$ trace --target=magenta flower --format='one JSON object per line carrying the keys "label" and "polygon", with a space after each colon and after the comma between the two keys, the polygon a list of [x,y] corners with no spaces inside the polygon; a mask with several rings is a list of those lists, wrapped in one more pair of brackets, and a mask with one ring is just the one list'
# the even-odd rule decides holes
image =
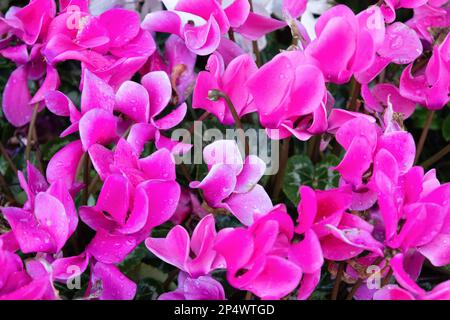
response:
{"label": "magenta flower", "polygon": [[223,229],[218,233],[215,249],[226,260],[227,280],[231,285],[241,290],[246,290],[263,299],[279,299],[287,295],[297,287],[302,276],[302,269],[295,263],[287,259],[289,244],[294,234],[294,227],[292,221],[282,205],[275,207],[272,211],[255,221],[253,225],[248,228],[229,228]]}
{"label": "magenta flower", "polygon": [[441,109],[450,101],[449,97],[450,87],[450,59],[449,55],[450,47],[450,37],[448,34],[443,43],[439,46],[433,47],[433,53],[424,70],[420,70],[416,74],[412,75],[412,64],[403,70],[400,80],[400,93],[405,97],[421,104],[431,110]]}
{"label": "magenta flower", "polygon": [[80,218],[89,226],[98,232],[86,250],[98,260],[105,263],[118,263],[142,241],[147,237],[153,227],[157,226],[169,220],[176,210],[180,194],[180,188],[175,179],[175,163],[172,155],[166,149],[162,149],[143,159],[139,159],[130,145],[122,138],[114,152],[95,144],[89,151],[94,165],[104,183],[95,207],[80,206]]}
{"label": "magenta flower", "polygon": [[187,48],[184,41],[179,37],[171,34],[165,43],[165,48],[163,57],[157,50],[150,58],[146,65],[141,70],[141,72],[161,71],[165,71],[169,77],[173,88],[176,93],[176,104],[184,102],[188,96],[192,93],[196,78],[195,67],[197,56]]}
{"label": "magenta flower", "polygon": [[225,67],[222,56],[215,52],[208,60],[206,70],[199,73],[193,95],[193,108],[201,108],[215,115],[221,123],[228,124],[233,124],[234,120],[231,112],[223,98],[213,102],[209,97],[210,90],[220,90],[230,98],[239,117],[255,111],[250,93],[247,88],[246,83],[251,76],[257,71],[257,67],[251,56],[247,55],[242,55],[234,59]]}
{"label": "magenta flower", "polygon": [[[17,68],[10,76],[3,92],[2,108],[6,118],[12,125],[19,127],[28,123],[31,119],[34,105],[39,103],[39,110],[43,109],[42,101],[47,91],[57,89],[60,80],[56,69],[46,62],[42,54],[42,43],[46,36],[49,23],[54,17],[56,13],[56,6],[52,0],[33,0],[24,8],[11,7],[4,17],[0,17],[0,37],[5,36],[0,47],[0,55],[11,60],[16,64]],[[36,81],[39,88],[32,97],[28,83],[29,80]],[[17,39],[17,44],[12,45],[13,39]]]}
{"label": "magenta flower", "polygon": [[383,41],[377,49],[375,56],[369,67],[355,74],[356,79],[363,84],[369,83],[371,81],[387,67],[390,63],[399,64],[399,65],[411,63],[422,54],[423,49],[422,44],[416,32],[405,24],[399,22],[395,22],[386,27]]}
{"label": "magenta flower", "polygon": [[83,81],[83,86],[80,111],[76,108],[69,98],[59,91],[51,91],[46,96],[46,104],[49,110],[60,116],[69,116],[71,124],[68,128],[61,133],[61,137],[64,137],[75,132],[79,131],[83,150],[87,151],[91,145],[98,143],[107,143],[113,141],[117,136],[116,130],[117,126],[117,121],[113,115],[113,111],[115,104],[115,95],[113,89],[105,82],[96,76],[88,70],[85,70]]}
{"label": "magenta flower", "polygon": [[263,215],[272,209],[273,205],[269,197],[263,187],[257,184],[260,179],[263,175],[266,167],[264,162],[256,156],[250,155],[243,161],[238,147],[235,141],[228,140],[220,140],[211,144],[204,149],[203,156],[209,168],[209,172],[205,178],[201,181],[194,181],[190,183],[190,187],[202,190],[203,196],[207,204],[213,208],[223,208],[229,211],[241,222],[245,225],[251,225],[256,216]]}
{"label": "magenta flower", "polygon": [[414,9],[421,8],[428,3],[429,5],[438,7],[446,2],[442,0],[430,0],[432,1],[426,0],[385,0],[383,4],[381,5],[381,9],[383,13],[384,18],[388,24],[392,22],[396,19],[396,10],[402,8],[407,8]]}
{"label": "magenta flower", "polygon": [[285,26],[283,22],[251,12],[248,1],[242,0],[234,0],[227,7],[223,8],[221,2],[214,0],[206,0],[201,7],[195,1],[187,0],[181,0],[177,1],[163,1],[168,10],[153,12],[147,15],[142,24],[142,28],[149,31],[163,32],[177,35],[184,40],[188,49],[198,55],[208,55],[214,52],[218,47],[221,41],[222,36],[231,29],[251,40],[255,40],[268,33]]}
{"label": "magenta flower", "polygon": [[180,198],[177,208],[175,212],[170,220],[175,224],[182,224],[185,220],[192,215],[197,215],[201,218],[205,217],[208,213],[202,206],[194,191],[193,191],[188,188],[183,188],[182,186]]}
{"label": "magenta flower", "polygon": [[83,69],[88,69],[117,89],[122,82],[130,79],[145,63],[150,55],[156,50],[156,45],[150,33],[140,28],[139,14],[135,12],[123,9],[113,9],[105,11],[97,17],[90,14],[83,5],[78,12],[64,11],[54,19],[50,25],[43,51],[44,56],[52,64],[67,60],[74,60],[81,61]]}
{"label": "magenta flower", "polygon": [[414,16],[409,20],[405,23],[411,28],[414,29],[420,38],[425,40],[430,43],[434,42],[433,41],[433,36],[430,31],[430,29],[435,28],[444,28],[449,25],[448,17],[448,13],[447,13],[449,9],[445,7],[445,2],[439,3],[439,0],[433,5],[431,0],[429,3],[413,9],[414,11]]}
{"label": "magenta flower", "polygon": [[365,103],[365,108],[369,111],[374,112],[378,112],[382,113],[386,108],[391,103],[393,111],[402,114],[404,120],[413,114],[416,106],[415,102],[404,97],[400,93],[398,88],[394,85],[387,83],[383,83],[381,84],[376,84],[371,90],[367,84],[362,85],[361,93],[364,99]]}
{"label": "magenta flower", "polygon": [[113,265],[96,262],[92,267],[91,276],[87,293],[88,298],[103,300],[132,300],[136,293],[137,285],[120,272],[119,268]]}
{"label": "magenta flower", "polygon": [[317,38],[310,43],[304,52],[318,61],[320,67],[324,74],[325,78],[329,81],[337,83],[346,83],[354,73],[361,72],[365,70],[375,58],[376,52],[381,46],[384,40],[385,26],[382,18],[380,9],[375,6],[369,8],[356,16],[349,8],[343,5],[338,5],[326,11],[318,20],[315,26]]}
{"label": "magenta flower", "polygon": [[19,171],[19,180],[22,187],[27,195],[27,201],[23,208],[9,207],[2,208],[2,212],[9,224],[22,252],[26,253],[37,252],[58,253],[63,247],[68,239],[76,229],[78,222],[78,218],[72,197],[62,180],[56,181],[49,186],[42,174],[29,163],[27,169],[28,181],[24,178],[23,174]]}
{"label": "magenta flower", "polygon": [[207,275],[213,270],[224,266],[223,260],[214,249],[214,245],[217,235],[215,227],[215,221],[212,215],[208,215],[201,220],[197,225],[193,233],[191,238],[186,230],[181,226],[176,226],[169,231],[166,238],[148,238],[145,242],[146,247],[154,254],[164,261],[176,267],[182,271],[187,273],[189,277],[196,278]]}
{"label": "magenta flower", "polygon": [[57,298],[56,291],[53,286],[51,275],[47,270],[48,267],[45,261],[41,260],[29,260],[24,267],[20,257],[12,252],[4,250],[2,247],[2,243],[0,240],[0,263],[2,267],[2,271],[0,275],[0,300],[52,300]]}
{"label": "magenta flower", "polygon": [[197,278],[193,278],[189,277],[185,272],[181,272],[178,277],[178,286],[177,290],[160,295],[158,299],[161,300],[225,300],[225,295],[224,290],[221,284],[210,276],[201,276]]}
{"label": "magenta flower", "polygon": [[[280,129],[278,139],[293,135],[301,140],[308,140],[312,135],[324,132],[327,127],[327,97],[324,78],[315,61],[298,51],[280,53],[251,77],[248,83],[249,90],[254,99],[254,103],[257,109],[261,124],[268,129]],[[277,137],[268,130],[269,136]]]}
{"label": "magenta flower", "polygon": [[375,300],[446,300],[450,299],[450,281],[443,282],[434,287],[431,291],[427,292],[425,290],[418,286],[405,269],[404,262],[405,258],[403,254],[397,254],[391,259],[390,263],[393,270],[393,273],[397,281],[402,286],[392,285],[388,285],[379,290],[374,293],[373,298]]}

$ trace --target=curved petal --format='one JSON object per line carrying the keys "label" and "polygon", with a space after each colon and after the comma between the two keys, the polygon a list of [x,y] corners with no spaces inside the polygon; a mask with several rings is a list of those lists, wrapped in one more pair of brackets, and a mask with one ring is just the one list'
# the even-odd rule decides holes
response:
{"label": "curved petal", "polygon": [[189,257],[190,246],[190,242],[189,235],[183,227],[179,226],[175,226],[174,228],[169,231],[166,238],[148,238],[145,242],[146,247],[154,254],[164,261],[184,271],[186,267],[186,263]]}
{"label": "curved petal", "polygon": [[116,131],[117,123],[115,118],[113,114],[105,110],[101,109],[93,109],[84,114],[79,123],[79,127],[80,137],[83,147],[84,151],[86,151],[93,145],[98,143],[100,144],[107,143],[113,140],[117,136]]}
{"label": "curved petal", "polygon": [[166,107],[169,102],[171,98],[172,93],[172,89],[170,80],[167,74],[163,71],[154,71],[145,75],[141,80],[141,84],[144,86],[148,93],[150,101],[150,119],[161,113],[162,110]]}
{"label": "curved petal", "polygon": [[9,123],[17,127],[23,126],[29,122],[33,113],[33,107],[28,104],[31,98],[27,82],[27,72],[25,66],[21,66],[13,71],[9,78],[3,91],[2,108],[4,114]]}
{"label": "curved petal", "polygon": [[115,100],[116,104],[114,109],[124,114],[136,122],[141,122],[146,123],[149,121],[150,111],[149,96],[147,90],[141,85],[135,82],[131,81],[126,81],[121,85],[116,93]]}
{"label": "curved petal", "polygon": [[70,143],[65,146],[54,155],[50,160],[47,167],[46,175],[48,182],[52,183],[60,179],[62,179],[66,184],[67,188],[70,188],[75,180],[78,166],[81,159],[84,153],[83,151],[82,144],[80,140],[75,141]]}

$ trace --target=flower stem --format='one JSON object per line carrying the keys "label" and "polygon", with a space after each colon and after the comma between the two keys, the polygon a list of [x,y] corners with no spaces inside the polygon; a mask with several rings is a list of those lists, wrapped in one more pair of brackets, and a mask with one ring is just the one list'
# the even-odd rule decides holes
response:
{"label": "flower stem", "polygon": [[234,32],[231,27],[228,32],[229,38],[231,41],[235,42],[235,37]]}
{"label": "flower stem", "polygon": [[423,150],[424,145],[432,122],[435,111],[433,111],[429,110],[427,118],[418,143],[416,153],[415,162],[416,164]]}
{"label": "flower stem", "polygon": [[429,167],[441,159],[445,156],[450,152],[450,144],[448,144],[445,147],[422,163],[421,164],[422,167],[427,168]]}
{"label": "flower stem", "polygon": [[332,291],[331,296],[331,300],[337,300],[338,295],[341,281],[342,281],[342,277],[344,273],[345,266],[346,266],[345,262],[340,262],[339,265],[338,270],[335,281]]}
{"label": "flower stem", "polygon": [[[365,279],[360,277],[357,281],[353,286],[351,290],[348,294],[346,298],[346,300],[351,300],[357,291],[361,286],[364,282]],[[376,265],[378,266],[384,259],[384,257],[378,257],[372,264],[372,265]]]}
{"label": "flower stem", "polygon": [[349,110],[352,111],[358,111],[359,107],[358,100],[360,93],[361,89],[361,85],[353,76],[351,83],[351,91],[349,99]]}
{"label": "flower stem", "polygon": [[391,266],[390,268],[387,275],[386,276],[382,281],[381,283],[381,287],[383,287],[387,285],[390,281],[392,277],[393,273],[393,270]]}
{"label": "flower stem", "polygon": [[88,203],[89,195],[90,175],[90,161],[89,154],[87,153],[85,154],[84,167],[84,180],[83,199],[83,204],[87,205]]}
{"label": "flower stem", "polygon": [[[262,64],[261,55],[258,47],[258,43],[255,39],[254,41],[252,41],[253,52],[254,52],[256,63],[259,68]],[[254,12],[253,4],[252,0],[249,0],[250,7],[250,11],[253,12]]]}
{"label": "flower stem", "polygon": [[228,96],[228,95],[221,91],[216,89],[212,89],[214,90],[210,90],[208,94],[208,98],[213,101],[218,101],[219,97],[220,98],[224,99],[227,105],[229,110],[231,113],[234,120],[235,124],[238,129],[239,134],[241,142],[244,146],[245,154],[246,157],[249,153],[249,147],[246,140],[245,133],[243,128],[242,123],[236,110],[231,100]]}
{"label": "flower stem", "polygon": [[282,141],[279,169],[278,172],[275,177],[275,182],[274,182],[272,195],[273,199],[277,199],[279,196],[281,191],[284,178],[287,164],[289,155],[289,146],[291,137],[288,137]]}
{"label": "flower stem", "polygon": [[36,103],[34,107],[34,108],[31,120],[29,125],[27,139],[27,143],[25,153],[25,157],[28,162],[30,159],[30,153],[32,144],[33,136],[34,129],[37,117],[39,105],[39,103]]}
{"label": "flower stem", "polygon": [[11,204],[15,204],[16,202],[15,198],[8,185],[3,175],[0,174],[0,185],[3,187],[4,191],[7,201]]}
{"label": "flower stem", "polygon": [[17,174],[17,168],[12,160],[3,144],[2,144],[0,140],[0,151],[3,156],[6,160],[12,171],[16,174]]}
{"label": "flower stem", "polygon": [[[205,120],[211,115],[210,112],[206,111],[196,120],[195,121],[201,122]],[[193,124],[188,131],[192,134],[193,133],[195,128],[195,124]]]}

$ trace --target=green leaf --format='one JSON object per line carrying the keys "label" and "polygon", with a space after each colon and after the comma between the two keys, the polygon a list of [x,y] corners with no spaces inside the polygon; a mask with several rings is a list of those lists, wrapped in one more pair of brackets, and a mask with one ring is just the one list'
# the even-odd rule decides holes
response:
{"label": "green leaf", "polygon": [[442,134],[444,138],[446,141],[450,141],[450,115],[447,115],[447,116],[443,122],[442,127]]}
{"label": "green leaf", "polygon": [[314,167],[310,159],[305,155],[296,155],[288,159],[286,171],[283,183],[283,191],[290,201],[297,205],[299,201],[299,196],[298,194],[299,186],[308,182],[312,181],[314,174]]}
{"label": "green leaf", "polygon": [[153,279],[149,278],[145,278],[138,283],[137,291],[135,299],[138,300],[156,300],[157,298],[163,291],[162,284],[157,281]]}
{"label": "green leaf", "polygon": [[146,248],[144,244],[141,244],[135,248],[121,263],[119,266],[120,266],[121,271],[127,275],[131,275],[140,264],[142,263],[143,259],[150,255],[149,251]]}
{"label": "green leaf", "polygon": [[[425,125],[429,110],[423,107],[419,106],[418,106],[412,116],[413,123],[416,128],[423,129]],[[430,127],[430,130],[439,130],[441,126],[442,119],[438,116],[435,115],[432,120]]]}
{"label": "green leaf", "polygon": [[338,186],[339,177],[338,173],[330,169],[331,167],[336,166],[339,162],[339,158],[333,155],[328,155],[319,163],[314,166],[310,159],[305,155],[296,155],[288,159],[286,171],[283,184],[283,191],[290,201],[297,205],[300,199],[299,198],[298,190],[301,185],[307,185],[315,189],[329,189]]}

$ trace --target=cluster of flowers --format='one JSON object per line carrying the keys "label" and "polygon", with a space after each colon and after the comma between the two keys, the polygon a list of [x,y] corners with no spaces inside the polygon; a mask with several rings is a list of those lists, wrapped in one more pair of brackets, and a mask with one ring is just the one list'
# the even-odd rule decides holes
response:
{"label": "cluster of flowers", "polygon": [[[253,12],[250,1],[191,0],[163,1],[166,9],[149,13],[142,22],[137,12],[118,8],[108,10],[96,16],[90,13],[88,0],[60,0],[58,12],[54,0],[32,0],[25,8],[12,7],[0,21],[0,54],[17,65],[3,92],[3,114],[16,128],[30,122],[33,113],[47,107],[53,114],[69,118],[71,124],[60,136],[76,135],[78,139],[66,145],[51,158],[44,176],[28,162],[26,173],[17,177],[28,198],[22,208],[6,207],[0,208],[11,229],[0,236],[0,299],[58,299],[54,283],[76,277],[89,269],[90,281],[84,297],[95,299],[133,299],[137,286],[116,267],[142,241],[155,256],[179,269],[178,290],[162,294],[159,299],[226,299],[222,285],[214,276],[214,270],[225,270],[228,283],[234,288],[248,291],[261,299],[280,299],[289,295],[307,300],[319,283],[326,259],[329,272],[335,276],[344,265],[344,278],[349,284],[368,279],[362,270],[371,265],[379,266],[386,283],[380,288],[358,287],[353,296],[359,299],[450,299],[450,280],[427,292],[415,283],[426,260],[436,267],[450,264],[450,183],[440,184],[433,169],[427,172],[414,164],[415,144],[411,135],[402,128],[402,120],[413,113],[416,103],[433,110],[442,108],[449,102],[450,76],[450,35],[435,37],[429,30],[449,27],[449,6],[444,0],[385,1],[356,14],[342,4],[327,10],[318,20],[313,37],[297,19],[306,9],[306,1],[283,0],[283,20]],[[208,173],[202,181],[192,181],[187,189],[177,182],[174,154],[188,152],[191,146],[162,135],[182,122],[188,109],[185,100],[192,94],[192,107],[206,110],[227,126],[237,120],[226,99],[211,99],[211,92],[219,91],[231,100],[238,117],[255,112],[270,138],[283,139],[291,136],[304,141],[316,135],[333,136],[346,153],[334,170],[340,174],[339,188],[318,191],[301,185],[297,219],[293,219],[284,204],[274,204],[259,182],[267,167],[255,154],[242,157],[234,140],[218,140],[203,150]],[[235,34],[252,42],[284,26],[291,28],[295,44],[259,68],[251,55],[233,41]],[[76,179],[82,159],[89,159],[103,184],[95,205],[76,207],[73,200],[85,186]],[[58,63],[72,59],[81,63],[81,100],[79,108],[59,89]],[[337,109],[327,84],[345,84],[351,79],[360,84],[365,111]],[[79,256],[64,256],[62,249],[76,230],[80,219],[96,234]],[[372,82],[391,63],[405,65],[398,85]],[[242,225],[217,231],[214,214],[221,210],[236,217]],[[163,238],[149,237],[153,229],[170,220],[177,225]],[[395,22],[395,9],[412,7],[415,16],[408,23]],[[191,235],[181,224],[191,214],[201,218]],[[158,31],[170,34],[161,53],[153,38]],[[196,56],[209,56],[205,72],[195,73]],[[417,70],[414,63],[425,49],[432,52],[430,59]],[[153,143],[155,152],[141,158],[146,143]],[[31,96],[29,82],[34,81],[39,88]],[[16,252],[29,256],[24,264]],[[141,82],[130,81],[137,72]],[[389,283],[392,274],[398,286]],[[200,205],[197,190],[205,203]],[[326,149],[327,137],[320,146]]]}

